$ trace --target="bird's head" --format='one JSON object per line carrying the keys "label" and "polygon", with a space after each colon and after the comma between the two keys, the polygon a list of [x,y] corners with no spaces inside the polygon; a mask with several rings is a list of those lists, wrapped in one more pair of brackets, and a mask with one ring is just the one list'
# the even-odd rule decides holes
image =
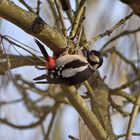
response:
{"label": "bird's head", "polygon": [[97,51],[93,50],[89,51],[89,52],[87,56],[87,59],[89,63],[93,68],[94,66],[94,69],[98,69],[102,64],[103,62],[103,58],[101,54]]}

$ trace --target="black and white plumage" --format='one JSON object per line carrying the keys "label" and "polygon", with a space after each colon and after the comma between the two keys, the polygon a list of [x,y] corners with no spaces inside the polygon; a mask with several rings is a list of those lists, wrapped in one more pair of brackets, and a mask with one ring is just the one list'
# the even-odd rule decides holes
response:
{"label": "black and white plumage", "polygon": [[[55,68],[47,71],[47,73],[40,76],[34,79],[34,80],[39,82],[36,83],[45,83],[56,84],[73,85],[79,84],[86,80],[91,76],[94,71],[102,65],[103,61],[103,59],[100,53],[96,51],[92,50],[93,51],[89,51],[85,49],[83,49],[82,52],[81,52],[77,54],[71,54],[65,53],[67,54],[62,55],[56,59],[56,64]],[[46,79],[46,81],[38,81],[39,80],[44,80],[42,79]],[[38,46],[41,47],[45,47],[43,46]]]}

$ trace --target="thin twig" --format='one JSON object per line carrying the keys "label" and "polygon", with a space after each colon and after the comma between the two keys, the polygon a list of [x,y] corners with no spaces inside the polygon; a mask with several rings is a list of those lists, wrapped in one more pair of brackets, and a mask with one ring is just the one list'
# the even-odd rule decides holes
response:
{"label": "thin twig", "polygon": [[36,14],[39,15],[40,11],[40,7],[41,1],[39,0],[37,0],[37,9]]}
{"label": "thin twig", "polygon": [[[26,32],[28,32],[28,34],[32,34],[33,35],[39,39],[43,42],[57,55],[58,55],[63,52],[65,48],[67,43],[67,39],[59,32],[53,28],[48,25],[42,18],[33,13],[29,12],[28,12],[20,7],[12,3],[11,1],[7,0],[2,0],[0,3],[0,17],[4,18],[4,19],[9,21],[16,25],[22,29]],[[6,9],[9,8],[10,8],[10,12]]]}
{"label": "thin twig", "polygon": [[58,0],[54,0],[55,2],[56,7],[59,15],[62,27],[62,29],[64,36],[67,36],[66,27],[65,28],[64,17],[62,12],[62,8],[59,1]]}
{"label": "thin twig", "polygon": [[131,67],[135,73],[136,74],[138,75],[139,74],[139,70],[135,65],[133,61],[134,60],[130,60],[127,58],[117,50],[115,49],[117,48],[114,47],[107,49],[101,53],[104,55],[105,55],[109,53],[113,53],[112,52],[116,53],[117,56],[127,64],[131,66]]}
{"label": "thin twig", "polygon": [[132,67],[133,71],[137,74],[138,74],[138,69],[132,61],[127,59],[126,57],[114,48],[113,52],[115,52],[119,57],[121,59]]}
{"label": "thin twig", "polygon": [[139,32],[140,31],[140,27],[136,28],[138,29],[130,30],[132,31],[126,30],[124,31],[112,38],[107,42],[105,43],[100,51],[103,51],[106,47],[107,46],[112,42],[116,40],[117,39],[118,39],[123,36],[128,35],[126,36]]}
{"label": "thin twig", "polygon": [[70,23],[73,23],[74,19],[73,13],[71,9],[69,10],[66,11],[66,12],[69,19]]}
{"label": "thin twig", "polygon": [[81,23],[82,20],[83,22],[83,16],[84,14],[82,13],[85,13],[85,4],[86,0],[81,0],[80,4],[75,17],[73,24],[72,29],[70,33],[70,38],[73,39],[74,39],[77,34],[77,32]]}
{"label": "thin twig", "polygon": [[73,15],[73,12],[71,8],[70,1],[68,0],[60,0],[63,11],[65,11],[69,20],[72,25],[74,17]]}
{"label": "thin twig", "polygon": [[30,12],[35,13],[35,12],[32,7],[27,4],[24,0],[19,0],[19,2],[23,4]]}
{"label": "thin twig", "polygon": [[[117,136],[118,139],[126,136],[126,134],[122,134],[120,135]],[[140,136],[140,133],[133,132],[132,135],[135,136]]]}
{"label": "thin twig", "polygon": [[136,100],[135,96],[131,94],[125,92],[121,90],[120,91],[116,91],[116,92],[112,90],[111,90],[108,92],[112,95],[124,97],[126,99],[130,102],[134,104]]}
{"label": "thin twig", "polygon": [[[29,56],[24,57],[26,56],[22,56],[12,55],[8,54],[9,58],[9,62],[11,66],[10,69],[10,70],[21,67],[26,66],[36,66],[37,65],[44,66],[44,63],[43,63],[37,59],[33,57]],[[8,65],[6,60],[6,62],[4,61],[5,62],[0,62],[0,67],[1,65],[0,71],[0,75],[6,73],[4,72],[8,71]],[[1,55],[0,57],[1,59]],[[6,56],[5,57],[6,59]]]}
{"label": "thin twig", "polygon": [[88,81],[84,81],[84,84],[88,91],[88,93],[90,97],[94,97],[94,91],[90,85]]}
{"label": "thin twig", "polygon": [[54,24],[56,28],[60,31],[61,29],[61,24],[59,19],[58,21],[58,15],[55,7],[54,0],[46,0],[48,3],[52,12],[52,13],[54,20]]}
{"label": "thin twig", "polygon": [[117,88],[109,90],[111,91],[109,92],[117,92],[128,87],[129,87],[136,82],[140,80],[140,76],[138,76],[138,77],[130,82],[128,82],[124,84]]}
{"label": "thin twig", "polygon": [[24,100],[23,99],[22,97],[21,99],[19,99],[11,101],[0,101],[0,106],[12,104],[18,103]]}
{"label": "thin twig", "polygon": [[41,131],[44,138],[45,136],[45,129],[43,123],[43,121],[41,125]]}
{"label": "thin twig", "polygon": [[80,140],[78,139],[73,136],[69,135],[68,138],[69,136],[70,140]]}
{"label": "thin twig", "polygon": [[91,44],[102,38],[106,36],[110,36],[111,33],[118,28],[123,24],[125,24],[125,23],[133,14],[133,12],[131,13],[123,19],[122,19],[111,29],[107,30],[103,33],[98,35],[98,36],[92,38],[91,41],[90,41],[83,45],[86,47],[90,46]]}
{"label": "thin twig", "polygon": [[54,121],[56,116],[56,112],[58,108],[59,104],[57,102],[54,106],[57,108],[52,112],[52,117],[49,125],[48,130],[47,132],[44,140],[48,140],[49,138],[50,133],[52,129]]}
{"label": "thin twig", "polygon": [[46,116],[45,114],[44,116],[39,119],[39,120],[34,123],[30,123],[29,125],[17,125],[10,122],[6,119],[1,119],[0,117],[0,123],[8,126],[13,128],[22,130],[27,129],[34,128],[41,124],[44,120]]}
{"label": "thin twig", "polygon": [[[19,48],[23,49],[24,51],[28,52],[30,54],[36,58],[40,59],[41,60],[45,62],[46,61],[41,58],[42,58],[37,56],[37,55],[35,55],[35,53],[33,53],[31,51],[29,51],[29,48],[32,50],[36,52],[39,52],[34,49],[28,46],[27,45],[20,42],[15,39],[13,39],[12,37],[6,35],[4,36],[0,34],[0,36],[2,39],[4,39],[9,42],[10,44],[14,45],[14,46],[12,46],[18,52],[14,47],[14,46],[17,46]],[[21,45],[17,44],[20,43]],[[28,57],[25,57],[26,58],[28,59]],[[22,54],[19,53],[20,55]],[[33,61],[33,60],[30,60]],[[22,46],[22,45],[24,45]],[[24,46],[24,47],[23,46]],[[26,47],[26,48],[25,48]],[[24,57],[24,56],[23,56]]]}
{"label": "thin twig", "polygon": [[64,95],[66,94],[61,91],[60,92],[56,94],[52,93],[52,90],[49,90],[49,87],[48,90],[43,90],[39,88],[37,88],[35,84],[26,80],[25,81],[22,77],[16,76],[15,80],[16,78],[16,80],[20,80],[21,83],[22,81],[21,85],[25,85],[24,89],[25,87],[26,89],[38,94],[42,96],[43,96],[43,98],[47,97],[51,98],[60,103],[62,103],[70,105],[68,101],[66,100]]}
{"label": "thin twig", "polygon": [[136,101],[133,107],[132,112],[130,118],[130,119],[127,130],[126,139],[126,140],[130,140],[132,135],[132,130],[134,126],[134,123],[138,113],[140,106],[140,93],[139,91],[138,98],[137,96]]}
{"label": "thin twig", "polygon": [[129,112],[127,112],[123,111],[122,107],[116,104],[115,103],[111,97],[112,96],[109,96],[109,100],[111,104],[112,107],[114,108],[125,117],[130,115]]}

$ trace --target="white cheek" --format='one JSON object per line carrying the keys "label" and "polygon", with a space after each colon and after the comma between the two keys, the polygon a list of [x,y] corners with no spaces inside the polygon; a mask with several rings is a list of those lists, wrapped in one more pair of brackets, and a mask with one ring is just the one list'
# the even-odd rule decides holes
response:
{"label": "white cheek", "polygon": [[62,77],[68,78],[73,76],[77,74],[78,72],[82,72],[83,71],[89,66],[87,64],[86,66],[82,66],[78,68],[73,68],[69,69],[71,68],[63,70],[62,73]]}
{"label": "white cheek", "polygon": [[100,64],[95,64],[97,65],[92,66],[92,69],[95,70],[96,70],[99,65]]}
{"label": "white cheek", "polygon": [[91,61],[93,61],[99,63],[99,61],[100,61],[98,57],[94,55],[93,55],[89,57]]}

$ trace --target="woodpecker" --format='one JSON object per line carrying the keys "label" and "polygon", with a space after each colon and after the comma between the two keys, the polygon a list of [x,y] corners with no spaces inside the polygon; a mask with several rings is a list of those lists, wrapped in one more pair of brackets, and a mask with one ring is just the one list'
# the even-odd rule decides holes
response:
{"label": "woodpecker", "polygon": [[[103,58],[101,54],[97,51],[93,50],[90,51],[84,48],[79,52],[77,54],[73,54],[65,53],[64,55],[60,55],[57,59],[55,59],[52,57],[50,57],[45,49],[45,47],[42,43],[35,39],[36,44],[37,44],[41,51],[46,61],[46,66],[47,72],[47,73],[33,79],[38,82],[35,83],[39,83],[58,84],[68,85],[69,86],[79,84],[88,79],[93,73],[95,71],[101,66],[103,62]],[[40,80],[44,80],[45,78],[45,81],[38,81]]]}

